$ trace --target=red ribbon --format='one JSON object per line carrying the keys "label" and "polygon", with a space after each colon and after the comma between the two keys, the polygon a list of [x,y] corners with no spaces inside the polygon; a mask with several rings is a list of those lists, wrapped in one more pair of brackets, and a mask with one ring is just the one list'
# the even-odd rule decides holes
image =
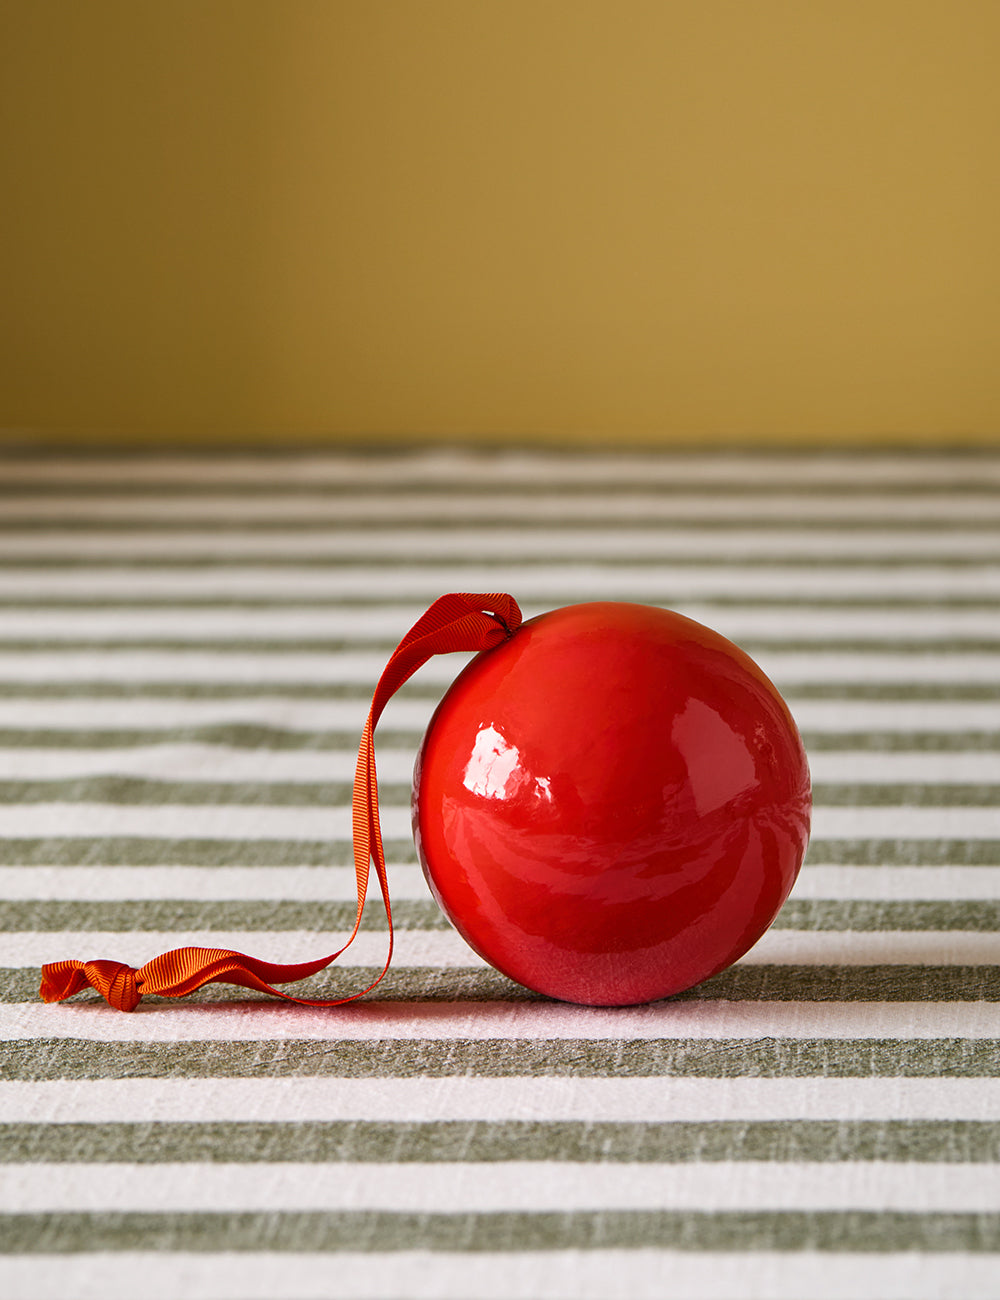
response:
{"label": "red ribbon", "polygon": [[[180,948],[161,955],[137,969],[113,960],[88,961],[69,960],[43,965],[40,992],[46,1002],[61,1001],[88,986],[95,989],[116,1009],[132,1012],[145,993],[179,998],[211,982],[226,983],[252,988],[307,1006],[335,1006],[355,1000],[374,988],[386,974],[392,958],[393,936],[391,910],[379,816],[373,732],[388,700],[432,655],[457,651],[484,651],[498,645],[520,626],[522,615],[516,601],[510,595],[453,593],[437,599],[397,646],[379,679],[361,740],[353,788],[353,846],[357,885],[357,913],[353,929],[345,945],[332,955],[306,963],[287,965],[269,963],[227,949]],[[388,924],[388,953],[381,974],[364,989],[345,998],[330,1000],[296,998],[272,986],[309,977],[332,963],[354,939],[361,923],[372,861],[375,866]]]}

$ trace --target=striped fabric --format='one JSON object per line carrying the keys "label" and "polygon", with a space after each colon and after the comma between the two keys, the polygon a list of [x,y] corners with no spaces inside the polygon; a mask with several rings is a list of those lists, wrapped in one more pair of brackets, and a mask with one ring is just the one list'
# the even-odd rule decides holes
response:
{"label": "striped fabric", "polygon": [[[9,1300],[176,1300],[600,1297],[907,1297],[1000,1297],[1000,809],[1000,457],[989,455],[628,455],[435,451],[270,458],[9,459],[0,469],[0,885],[3,1051],[0,1108],[0,1293]],[[179,944],[226,946],[290,962],[332,951],[353,917],[349,797],[357,742],[373,684],[396,641],[433,597],[450,590],[512,591],[528,615],[582,599],[630,599],[678,608],[743,644],[786,693],[810,752],[817,806],[808,864],[774,927],[738,966],[676,1000],[622,1011],[571,1007],[535,998],[484,966],[445,924],[423,884],[409,835],[409,771],[423,725],[462,658],[433,659],[389,706],[378,735],[384,825],[400,933],[395,966],[370,1000],[338,1011],[282,1006],[217,985],[181,1004],[150,1000],[129,1017],[86,995],[58,1007],[37,1002],[38,965],[66,957],[112,957],[138,963]],[[344,963],[311,981],[316,996],[336,996],[375,974],[384,956],[385,925],[375,905]]]}

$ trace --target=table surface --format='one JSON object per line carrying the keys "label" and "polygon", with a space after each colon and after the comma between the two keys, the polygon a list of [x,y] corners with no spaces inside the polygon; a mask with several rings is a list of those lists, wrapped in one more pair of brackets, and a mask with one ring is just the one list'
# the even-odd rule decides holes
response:
{"label": "table surface", "polygon": [[[1000,454],[560,453],[434,449],[290,456],[11,458],[0,464],[0,1024],[0,1289],[6,1297],[272,1298],[515,1297],[1000,1297],[1000,942]],[[335,1010],[281,1005],[223,985],[123,1016],[89,993],[52,1007],[36,1000],[39,964],[72,956],[140,962],[182,943],[235,948],[272,960],[299,961],[331,951],[354,914],[349,803],[357,743],[373,684],[397,639],[441,592],[510,590],[529,614],[582,599],[627,599],[679,608],[747,648],[786,695],[810,753],[816,809],[807,865],[773,928],[737,966],[678,999],[624,1011],[573,1007],[534,997],[486,967],[444,923],[423,882],[409,835],[409,772],[422,729],[461,659],[432,660],[390,704],[377,736],[389,868],[399,929],[391,974],[365,1001]],[[387,940],[376,899],[345,958],[308,984],[315,997],[352,991],[380,967]]]}

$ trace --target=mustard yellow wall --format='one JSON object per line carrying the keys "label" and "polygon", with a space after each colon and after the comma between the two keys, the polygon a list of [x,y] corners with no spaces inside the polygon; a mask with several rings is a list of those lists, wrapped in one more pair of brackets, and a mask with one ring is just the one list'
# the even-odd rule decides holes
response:
{"label": "mustard yellow wall", "polygon": [[402,436],[618,437],[624,441],[769,439],[856,440],[989,440],[1000,432],[1000,0],[138,0],[1,0],[0,428],[63,440],[188,440]]}

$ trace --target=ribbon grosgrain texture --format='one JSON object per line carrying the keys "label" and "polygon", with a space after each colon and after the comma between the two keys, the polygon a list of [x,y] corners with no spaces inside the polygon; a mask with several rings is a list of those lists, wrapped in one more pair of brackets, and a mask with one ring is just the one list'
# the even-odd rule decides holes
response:
{"label": "ribbon grosgrain texture", "polygon": [[[357,884],[357,912],[353,930],[343,947],[329,956],[301,964],[272,964],[231,950],[188,947],[172,950],[137,968],[112,960],[67,960],[43,965],[40,992],[46,1002],[62,1001],[89,985],[118,1010],[133,1011],[145,994],[180,998],[209,983],[227,983],[255,989],[307,1006],[334,1006],[353,1001],[377,986],[390,966],[393,948],[392,918],[378,808],[378,794],[373,732],[389,699],[431,656],[441,653],[490,650],[514,633],[522,621],[521,612],[514,598],[506,594],[453,593],[440,597],[406,634],[393,653],[378,682],[361,739],[353,789],[353,852]],[[331,1000],[296,998],[272,986],[307,978],[331,964],[353,940],[361,923],[372,861],[375,866],[388,923],[388,952],[383,970],[369,986],[347,997]]]}

